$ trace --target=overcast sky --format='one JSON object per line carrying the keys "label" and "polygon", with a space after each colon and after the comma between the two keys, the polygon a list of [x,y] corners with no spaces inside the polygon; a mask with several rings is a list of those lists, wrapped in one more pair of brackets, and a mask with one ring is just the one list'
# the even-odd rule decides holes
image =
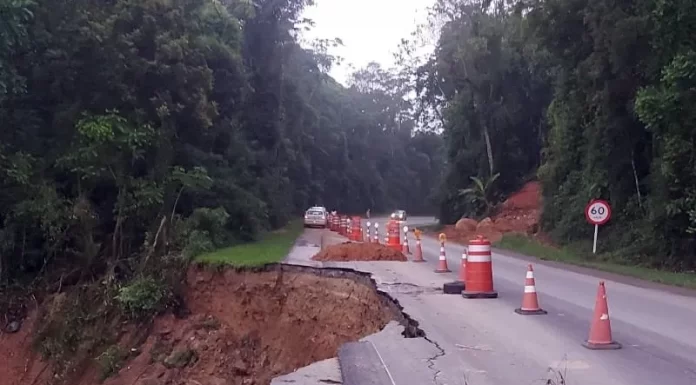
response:
{"label": "overcast sky", "polygon": [[330,52],[344,58],[343,65],[333,67],[330,74],[338,81],[344,84],[350,71],[348,64],[350,63],[359,68],[374,60],[386,67],[391,67],[394,63],[392,55],[396,50],[401,39],[408,38],[418,25],[426,20],[427,10],[434,0],[316,0],[316,6],[306,8],[303,16],[313,20],[317,25],[310,31],[303,34],[306,39],[339,37],[345,45]]}

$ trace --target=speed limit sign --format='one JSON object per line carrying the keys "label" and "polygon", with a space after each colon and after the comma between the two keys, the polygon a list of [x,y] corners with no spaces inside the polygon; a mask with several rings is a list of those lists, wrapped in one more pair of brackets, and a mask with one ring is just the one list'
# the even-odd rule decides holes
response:
{"label": "speed limit sign", "polygon": [[603,200],[593,200],[586,206],[585,213],[586,218],[589,223],[593,225],[602,225],[608,222],[611,216],[611,209],[609,203]]}
{"label": "speed limit sign", "polygon": [[594,226],[594,235],[592,252],[595,254],[597,249],[598,227],[608,222],[611,216],[611,209],[609,203],[603,200],[591,200],[585,208],[585,215],[588,222]]}

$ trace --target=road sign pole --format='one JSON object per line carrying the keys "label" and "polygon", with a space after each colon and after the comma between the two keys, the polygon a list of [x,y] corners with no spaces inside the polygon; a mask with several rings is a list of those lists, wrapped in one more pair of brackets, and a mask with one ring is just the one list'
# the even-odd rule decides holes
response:
{"label": "road sign pole", "polygon": [[596,254],[597,244],[598,235],[598,231],[599,225],[595,224],[594,228],[594,232],[593,249],[593,254]]}

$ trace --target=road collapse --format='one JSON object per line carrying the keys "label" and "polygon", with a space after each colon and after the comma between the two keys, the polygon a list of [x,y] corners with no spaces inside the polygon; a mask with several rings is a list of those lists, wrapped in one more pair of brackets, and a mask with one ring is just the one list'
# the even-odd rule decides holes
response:
{"label": "road collapse", "polygon": [[[182,295],[181,308],[156,317],[150,326],[119,322],[118,340],[98,356],[115,351],[122,352],[114,371],[102,384],[111,385],[217,384],[234,385],[267,385],[276,377],[325,359],[335,357],[341,345],[380,331],[390,322],[395,321],[403,325],[403,337],[422,337],[424,333],[395,300],[379,290],[369,274],[343,268],[322,268],[283,264],[273,264],[252,268],[217,267],[202,264],[189,267]],[[28,383],[62,383],[52,378],[50,362],[42,362],[25,342],[42,322],[35,311],[27,318],[25,325],[19,333],[3,335],[3,347],[14,352],[0,365],[7,385],[18,385]],[[100,383],[102,369],[92,355],[73,357],[83,363],[72,376],[61,380],[72,385],[89,385]],[[48,301],[40,307],[51,308],[55,301]]]}

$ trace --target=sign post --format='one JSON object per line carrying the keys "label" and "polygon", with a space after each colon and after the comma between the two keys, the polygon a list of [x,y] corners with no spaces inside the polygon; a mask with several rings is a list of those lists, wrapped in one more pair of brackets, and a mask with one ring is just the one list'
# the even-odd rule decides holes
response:
{"label": "sign post", "polygon": [[609,221],[611,217],[611,208],[608,202],[603,200],[592,200],[587,204],[585,211],[585,216],[588,222],[594,226],[593,254],[596,254],[598,231],[599,226],[603,225]]}

